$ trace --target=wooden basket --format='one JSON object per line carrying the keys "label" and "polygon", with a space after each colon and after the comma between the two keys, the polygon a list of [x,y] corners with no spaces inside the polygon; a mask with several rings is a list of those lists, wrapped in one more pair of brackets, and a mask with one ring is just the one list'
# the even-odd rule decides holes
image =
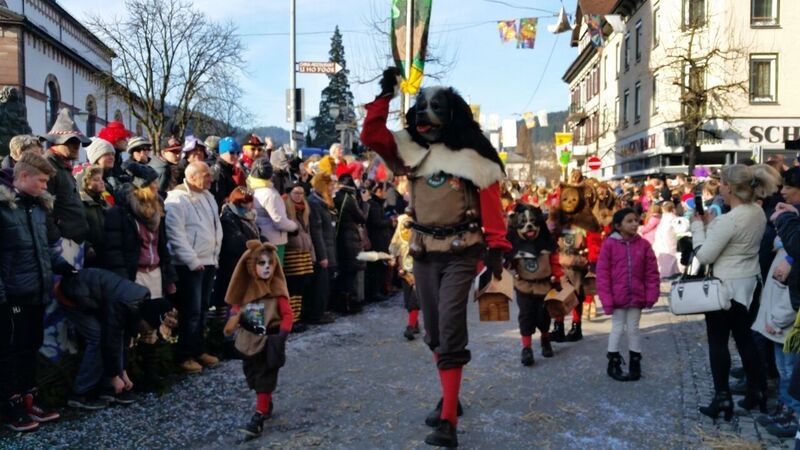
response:
{"label": "wooden basket", "polygon": [[596,275],[590,272],[584,277],[583,281],[583,285],[584,295],[593,296],[597,295],[596,286]]}
{"label": "wooden basket", "polygon": [[509,298],[505,295],[500,293],[485,293],[478,299],[479,313],[480,321],[506,321],[510,320]]}
{"label": "wooden basket", "polygon": [[566,316],[579,303],[573,286],[566,282],[562,282],[562,288],[560,291],[553,289],[546,295],[544,303],[545,307],[551,318],[557,319]]}

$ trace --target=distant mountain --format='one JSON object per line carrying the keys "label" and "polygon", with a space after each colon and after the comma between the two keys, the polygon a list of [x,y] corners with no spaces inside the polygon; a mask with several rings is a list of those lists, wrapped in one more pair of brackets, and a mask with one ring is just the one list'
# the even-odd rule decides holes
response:
{"label": "distant mountain", "polygon": [[273,141],[273,143],[276,148],[283,144],[288,144],[290,141],[290,134],[289,130],[274,126],[261,126],[263,127],[258,127],[247,130],[247,134],[254,133],[262,138],[268,135]]}
{"label": "distant mountain", "polygon": [[554,133],[561,132],[564,124],[568,115],[568,111],[564,110],[547,114],[548,122],[548,127],[536,127],[531,130],[531,141],[534,146],[543,145],[555,146],[554,139]]}

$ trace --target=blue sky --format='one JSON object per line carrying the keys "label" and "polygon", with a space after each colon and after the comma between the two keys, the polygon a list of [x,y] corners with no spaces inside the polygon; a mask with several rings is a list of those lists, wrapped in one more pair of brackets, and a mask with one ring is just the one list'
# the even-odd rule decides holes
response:
{"label": "blue sky", "polygon": [[[561,7],[560,0],[433,0],[429,42],[453,62],[452,69],[443,74],[441,82],[426,80],[423,85],[439,84],[452,85],[473,103],[481,104],[482,114],[497,113],[503,118],[515,118],[525,111],[565,109],[568,103],[567,88],[561,77],[578,52],[569,46],[570,32],[555,36],[546,30],[546,25],[555,22],[555,17],[540,18],[535,48],[531,50],[516,49],[514,43],[501,44],[495,21],[548,15]],[[289,0],[194,0],[194,5],[216,20],[229,20],[237,25],[247,48],[245,56],[248,75],[240,81],[247,94],[244,102],[256,117],[254,125],[272,125],[288,127],[285,118],[284,92],[289,86]],[[331,35],[337,24],[342,32],[351,84],[357,105],[370,101],[378,90],[377,83],[359,84],[355,82],[377,77],[388,62],[389,44],[372,28],[374,20],[387,20],[381,26],[387,30],[391,0],[297,0],[297,61],[327,61]],[[61,4],[80,20],[99,10],[107,18],[124,13],[124,3],[118,0],[70,0]],[[297,86],[305,89],[306,118],[317,115],[320,91],[327,85],[327,76],[298,74]],[[564,0],[568,14],[574,13],[576,0]]]}

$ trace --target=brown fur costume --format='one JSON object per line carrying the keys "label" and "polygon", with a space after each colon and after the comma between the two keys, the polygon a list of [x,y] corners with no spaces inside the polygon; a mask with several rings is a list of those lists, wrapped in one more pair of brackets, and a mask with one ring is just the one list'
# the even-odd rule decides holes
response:
{"label": "brown fur costume", "polygon": [[[283,271],[277,257],[277,248],[270,243],[262,243],[258,240],[251,240],[246,243],[247,249],[241,257],[234,270],[225,298],[227,303],[233,305],[244,305],[266,297],[276,298],[283,297],[290,298]],[[256,260],[263,250],[271,250],[271,260],[272,272],[269,280],[264,280],[258,277],[256,271]]]}
{"label": "brown fur costume", "polygon": [[566,184],[561,184],[558,189],[560,190],[558,207],[551,211],[551,216],[549,220],[553,222],[559,227],[567,225],[576,225],[588,231],[599,231],[600,227],[597,220],[593,215],[591,207],[588,206],[586,193],[587,187],[583,184],[574,185]]}
{"label": "brown fur costume", "polygon": [[601,227],[606,227],[610,225],[614,214],[618,208],[617,207],[617,199],[615,193],[608,184],[603,182],[598,185],[597,190],[597,201],[593,209],[593,212]]}

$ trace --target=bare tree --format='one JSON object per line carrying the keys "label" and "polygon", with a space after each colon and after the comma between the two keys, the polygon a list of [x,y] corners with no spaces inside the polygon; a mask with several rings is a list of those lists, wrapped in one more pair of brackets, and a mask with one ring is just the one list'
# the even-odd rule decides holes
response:
{"label": "bare tree", "polygon": [[702,142],[721,140],[720,131],[704,128],[711,120],[729,122],[742,98],[748,91],[748,72],[745,67],[749,46],[732,32],[732,23],[722,26],[715,26],[710,23],[713,17],[707,17],[703,11],[692,11],[685,15],[684,22],[675,34],[676,38],[672,45],[665,48],[663,55],[658,56],[658,64],[651,64],[651,72],[659,76],[663,74],[670,84],[679,90],[680,110],[670,112],[673,117],[667,117],[667,121],[681,124],[672,131],[671,138],[677,145],[683,145],[687,159],[689,176],[693,173]]}
{"label": "bare tree", "polygon": [[156,149],[160,150],[161,139],[170,134],[181,136],[190,122],[211,103],[221,100],[215,93],[223,92],[227,85],[235,82],[242,60],[243,45],[236,34],[236,27],[230,23],[220,24],[212,22],[189,2],[181,0],[126,0],[126,17],[108,20],[98,15],[91,18],[89,27],[114,50],[118,57],[112,71],[105,81],[110,90],[128,104],[133,114],[146,130]]}
{"label": "bare tree", "polygon": [[221,83],[216,90],[201,93],[200,98],[197,103],[201,108],[193,114],[192,128],[196,134],[204,135],[231,136],[238,134],[239,130],[245,129],[251,126],[253,121],[253,115],[247,108],[243,106],[242,99],[244,92],[238,84],[230,83]]}

